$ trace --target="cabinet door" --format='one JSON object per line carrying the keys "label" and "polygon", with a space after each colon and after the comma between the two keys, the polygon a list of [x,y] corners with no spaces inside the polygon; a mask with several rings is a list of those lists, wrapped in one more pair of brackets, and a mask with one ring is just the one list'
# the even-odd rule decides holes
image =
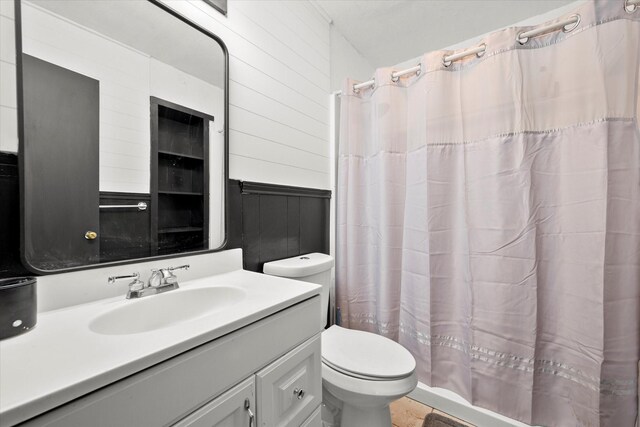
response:
{"label": "cabinet door", "polygon": [[321,380],[321,368],[320,335],[318,334],[271,364],[256,374],[258,405],[258,425],[263,427],[272,426],[287,426],[298,427],[317,409],[321,402],[322,385]]}
{"label": "cabinet door", "polygon": [[194,412],[174,425],[174,427],[255,427],[255,422],[254,414],[256,410],[255,399],[255,384],[254,377],[252,376]]}
{"label": "cabinet door", "polygon": [[300,427],[322,427],[321,414],[321,407],[318,407],[313,413]]}

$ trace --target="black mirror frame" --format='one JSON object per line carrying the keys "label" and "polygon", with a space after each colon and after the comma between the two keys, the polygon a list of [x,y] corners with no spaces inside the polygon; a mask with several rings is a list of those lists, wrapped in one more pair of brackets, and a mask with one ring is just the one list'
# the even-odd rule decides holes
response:
{"label": "black mirror frame", "polygon": [[36,275],[45,275],[79,271],[91,269],[117,266],[166,259],[170,259],[219,252],[227,249],[229,242],[230,218],[230,212],[228,188],[229,178],[229,131],[228,127],[229,119],[229,55],[227,47],[223,40],[215,34],[198,25],[183,15],[158,0],[146,0],[150,3],[214,40],[222,49],[224,56],[224,150],[225,154],[224,163],[224,209],[225,215],[224,228],[225,234],[221,247],[213,249],[131,259],[50,270],[43,270],[30,264],[26,256],[25,248],[26,228],[24,224],[25,211],[24,154],[24,122],[23,99],[22,58],[22,25],[21,0],[14,0],[15,14],[16,81],[17,97],[18,139],[18,161],[20,196],[20,259],[25,268]]}

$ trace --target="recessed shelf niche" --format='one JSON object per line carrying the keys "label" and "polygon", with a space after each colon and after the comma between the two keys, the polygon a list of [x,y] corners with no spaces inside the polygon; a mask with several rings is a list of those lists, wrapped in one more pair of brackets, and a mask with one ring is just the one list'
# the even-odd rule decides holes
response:
{"label": "recessed shelf niche", "polygon": [[209,123],[215,119],[204,113],[151,96],[152,178],[152,196],[155,200],[153,232],[157,253],[162,254],[208,249],[209,166],[208,161],[209,145]]}

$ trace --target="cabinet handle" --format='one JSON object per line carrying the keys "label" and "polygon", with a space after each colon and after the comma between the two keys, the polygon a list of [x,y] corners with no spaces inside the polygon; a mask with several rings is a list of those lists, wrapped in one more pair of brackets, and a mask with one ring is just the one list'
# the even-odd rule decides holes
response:
{"label": "cabinet handle", "polygon": [[97,233],[94,231],[87,231],[84,236],[86,240],[93,240],[97,238]]}
{"label": "cabinet handle", "polygon": [[250,408],[250,401],[247,397],[244,402],[244,407],[247,411],[249,415],[249,427],[253,427],[253,424],[255,416],[254,415]]}
{"label": "cabinet handle", "polygon": [[298,398],[296,399],[303,399],[304,395],[305,395],[305,391],[302,389],[295,388],[293,392],[294,396]]}

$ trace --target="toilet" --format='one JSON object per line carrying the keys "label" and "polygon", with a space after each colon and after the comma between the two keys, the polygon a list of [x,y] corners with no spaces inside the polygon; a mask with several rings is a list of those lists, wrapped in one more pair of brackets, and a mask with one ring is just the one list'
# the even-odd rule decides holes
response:
{"label": "toilet", "polygon": [[[417,378],[415,372],[416,362],[412,355],[401,345],[385,337],[367,332],[352,330],[333,325],[324,331],[321,336],[323,400],[322,419],[324,427],[340,426],[345,427],[391,427],[389,403],[406,395],[417,386]],[[322,324],[326,326],[329,304],[329,290],[331,283],[331,269],[335,263],[332,256],[318,253],[304,255],[265,263],[263,271],[266,274],[314,283],[321,285]]]}

